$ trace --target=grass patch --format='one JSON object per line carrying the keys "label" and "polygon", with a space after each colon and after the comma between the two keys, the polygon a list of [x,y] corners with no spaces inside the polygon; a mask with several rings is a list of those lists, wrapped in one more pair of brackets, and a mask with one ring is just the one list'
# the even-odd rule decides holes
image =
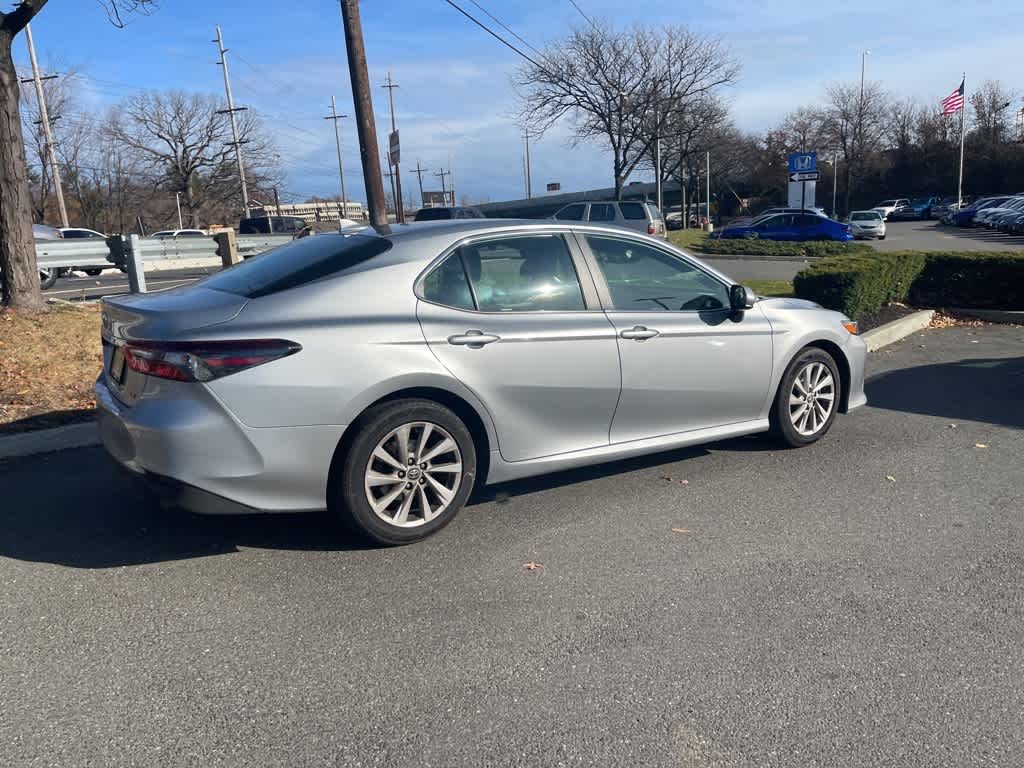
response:
{"label": "grass patch", "polygon": [[0,433],[49,427],[90,418],[95,405],[92,388],[102,365],[102,352],[100,336],[100,312],[98,305],[57,305],[40,314],[32,314],[0,309]]}
{"label": "grass patch", "polygon": [[693,228],[689,228],[684,230],[674,230],[667,233],[668,241],[677,247],[688,250],[700,251],[702,245],[707,239],[707,233],[699,229]]}
{"label": "grass patch", "polygon": [[742,283],[753,289],[758,295],[770,297],[790,297],[794,296],[794,288],[791,281],[781,280],[749,280]]}

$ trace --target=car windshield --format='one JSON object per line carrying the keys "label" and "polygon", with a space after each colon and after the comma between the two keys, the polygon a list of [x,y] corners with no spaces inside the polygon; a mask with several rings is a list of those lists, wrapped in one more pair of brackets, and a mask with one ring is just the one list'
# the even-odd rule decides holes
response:
{"label": "car windshield", "polygon": [[876,222],[881,220],[881,216],[878,212],[872,211],[856,211],[851,214],[850,221],[874,221]]}

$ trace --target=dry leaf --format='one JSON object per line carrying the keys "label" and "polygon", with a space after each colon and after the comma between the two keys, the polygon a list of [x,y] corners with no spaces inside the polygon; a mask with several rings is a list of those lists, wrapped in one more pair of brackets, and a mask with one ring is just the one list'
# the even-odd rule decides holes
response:
{"label": "dry leaf", "polygon": [[524,568],[531,571],[537,570],[543,568],[543,564],[538,562],[531,561],[525,564],[524,563]]}
{"label": "dry leaf", "polygon": [[896,478],[895,477],[891,475],[887,475],[886,478],[889,481],[894,483],[896,482]]}
{"label": "dry leaf", "polygon": [[681,534],[686,534],[690,533],[689,529],[681,528],[675,528],[675,527],[670,530],[674,533]]}
{"label": "dry leaf", "polygon": [[988,447],[988,445],[983,443],[975,443],[975,448],[982,449],[984,449]]}

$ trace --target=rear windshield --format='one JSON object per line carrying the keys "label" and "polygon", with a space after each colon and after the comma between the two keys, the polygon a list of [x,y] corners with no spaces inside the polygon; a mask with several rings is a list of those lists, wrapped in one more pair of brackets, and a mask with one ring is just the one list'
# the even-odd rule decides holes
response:
{"label": "rear windshield", "polygon": [[328,234],[304,238],[254,257],[208,278],[203,283],[204,287],[224,291],[248,298],[257,298],[299,286],[346,270],[385,252],[392,247],[391,241],[385,238],[356,235],[340,235]]}
{"label": "rear windshield", "polygon": [[452,212],[450,208],[424,208],[419,210],[414,217],[414,221],[430,221],[448,219],[452,219]]}

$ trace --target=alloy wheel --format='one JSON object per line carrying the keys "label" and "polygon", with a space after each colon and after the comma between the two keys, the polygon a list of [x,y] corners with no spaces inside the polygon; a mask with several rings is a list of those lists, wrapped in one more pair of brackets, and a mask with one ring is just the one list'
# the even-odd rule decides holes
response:
{"label": "alloy wheel", "polygon": [[434,519],[448,508],[458,492],[463,476],[462,456],[457,442],[447,430],[434,423],[419,421],[404,424],[392,430],[380,440],[370,456],[365,470],[364,485],[367,500],[371,508],[380,519],[391,525],[408,528],[421,526]]}
{"label": "alloy wheel", "polygon": [[792,425],[799,434],[805,437],[813,436],[822,429],[827,422],[835,406],[836,389],[834,376],[827,366],[820,362],[815,361],[809,363],[799,370],[794,380],[789,399],[789,412]]}

